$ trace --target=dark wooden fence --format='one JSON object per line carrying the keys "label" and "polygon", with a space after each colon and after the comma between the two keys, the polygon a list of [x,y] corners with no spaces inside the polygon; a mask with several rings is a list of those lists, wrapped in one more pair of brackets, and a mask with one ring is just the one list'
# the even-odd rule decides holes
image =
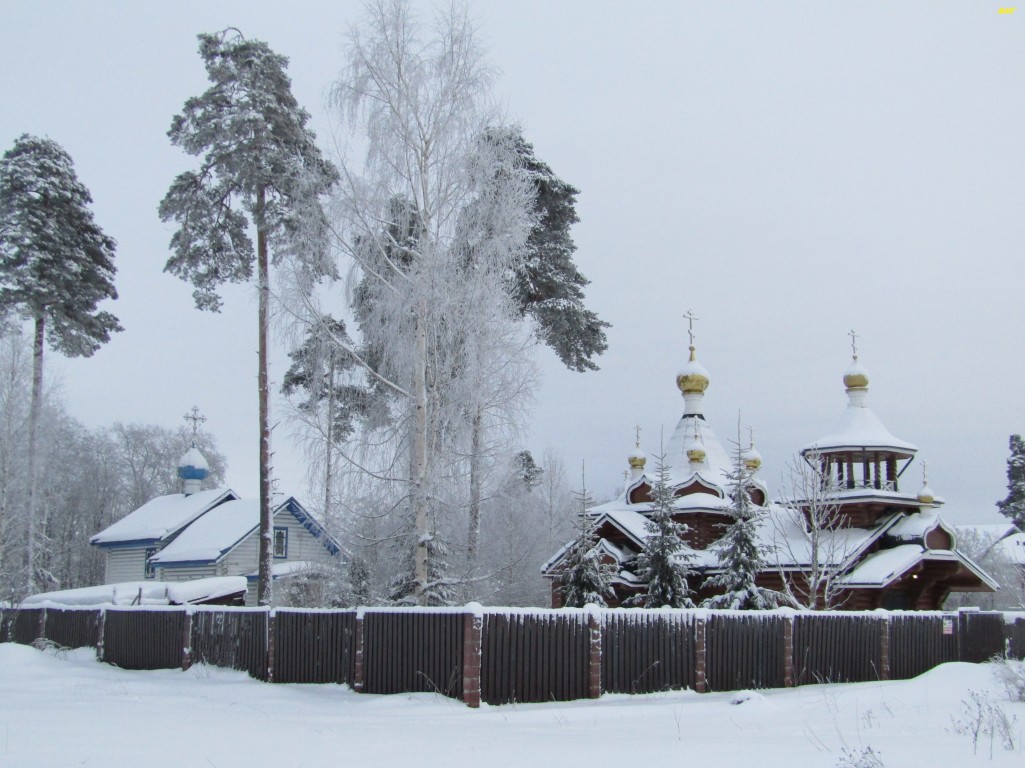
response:
{"label": "dark wooden fence", "polygon": [[514,702],[542,702],[552,700],[570,700],[588,697],[590,638],[590,628],[587,616],[577,612],[570,614],[550,612],[485,612],[482,623],[480,688],[482,700],[495,704]]}
{"label": "dark wooden fence", "polygon": [[569,700],[609,693],[639,693],[688,688],[703,692],[811,684],[911,678],[946,661],[983,661],[999,653],[1025,658],[1025,617],[973,610],[956,613],[880,612],[797,613],[792,611],[743,612],[619,609],[548,610],[484,609],[374,609],[320,611],[214,608],[0,609],[0,641],[31,644],[41,637],[65,647],[96,646],[99,659],[129,669],[185,668],[199,662],[245,671],[253,677],[274,682],[343,683],[365,693],[438,692],[471,704]]}

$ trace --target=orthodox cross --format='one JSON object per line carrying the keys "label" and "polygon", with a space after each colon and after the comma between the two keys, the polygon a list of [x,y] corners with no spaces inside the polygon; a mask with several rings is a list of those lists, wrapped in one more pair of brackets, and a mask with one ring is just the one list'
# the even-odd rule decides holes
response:
{"label": "orthodox cross", "polygon": [[694,320],[699,319],[694,315],[693,310],[689,309],[683,316],[688,322],[688,330],[690,346],[694,346],[695,338],[693,327]]}
{"label": "orthodox cross", "polygon": [[193,408],[183,417],[186,421],[191,423],[193,441],[195,441],[200,425],[204,423],[208,419],[201,415],[197,406],[193,406]]}
{"label": "orthodox cross", "polygon": [[922,468],[923,486],[928,485],[928,461],[923,460],[922,464]]}
{"label": "orthodox cross", "polygon": [[639,449],[640,434],[642,430],[643,429],[639,426],[635,426],[636,445]]}
{"label": "orthodox cross", "polygon": [[754,430],[753,426],[749,426],[749,441],[750,447],[754,448]]}
{"label": "orthodox cross", "polygon": [[856,361],[858,357],[857,350],[857,342],[858,334],[854,330],[850,330],[848,335],[851,337],[851,343],[853,357]]}

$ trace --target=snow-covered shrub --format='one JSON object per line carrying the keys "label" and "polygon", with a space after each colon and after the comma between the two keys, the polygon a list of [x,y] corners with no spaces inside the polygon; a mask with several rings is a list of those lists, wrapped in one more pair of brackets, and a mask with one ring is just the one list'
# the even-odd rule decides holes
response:
{"label": "snow-covered shrub", "polygon": [[874,750],[870,746],[858,751],[846,747],[842,752],[840,758],[836,764],[836,768],[884,768],[884,764],[881,759],[880,754]]}
{"label": "snow-covered shrub", "polygon": [[994,674],[1005,689],[1010,701],[1025,702],[1025,662],[1020,660],[1005,658],[995,658],[992,663]]}
{"label": "snow-covered shrub", "polygon": [[958,717],[951,716],[953,732],[962,735],[971,736],[973,744],[973,754],[977,754],[977,750],[980,737],[988,736],[990,757],[992,760],[994,743],[998,741],[1005,750],[1012,751],[1015,747],[1013,727],[1018,719],[1014,716],[1009,717],[1000,705],[991,701],[985,693],[977,690],[969,690],[968,698],[962,700],[962,711]]}

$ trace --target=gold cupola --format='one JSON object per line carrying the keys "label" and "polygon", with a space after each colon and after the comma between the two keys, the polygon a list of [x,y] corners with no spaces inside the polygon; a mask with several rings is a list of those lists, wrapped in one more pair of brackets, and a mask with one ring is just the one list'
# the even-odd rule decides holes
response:
{"label": "gold cupola", "polygon": [[933,505],[935,501],[935,495],[928,483],[928,466],[927,462],[923,462],[922,471],[923,478],[922,482],[922,486],[917,495],[918,502],[923,505]]}
{"label": "gold cupola", "polygon": [[704,444],[701,438],[699,422],[695,419],[694,424],[694,431],[692,436],[685,442],[685,452],[690,463],[693,464],[700,464],[704,462],[706,458],[706,452]]}
{"label": "gold cupola", "polygon": [[852,390],[867,390],[869,383],[869,376],[867,370],[859,363],[856,344],[857,334],[852,330],[849,334],[852,340],[852,364],[845,372],[843,378],[843,382],[848,392]]}
{"label": "gold cupola", "polygon": [[746,469],[752,472],[757,472],[762,465],[762,456],[755,446],[753,435],[753,428],[749,428],[750,439],[749,448],[742,452],[741,458]]}
{"label": "gold cupola", "polygon": [[706,369],[696,361],[695,347],[692,343],[689,347],[689,360],[677,374],[676,383],[682,394],[703,394],[709,386],[709,375]]}

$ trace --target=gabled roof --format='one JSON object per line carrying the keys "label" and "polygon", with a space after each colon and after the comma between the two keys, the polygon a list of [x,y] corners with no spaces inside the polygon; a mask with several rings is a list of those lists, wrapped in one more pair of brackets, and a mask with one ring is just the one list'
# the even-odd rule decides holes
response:
{"label": "gabled roof", "polygon": [[222,503],[239,498],[234,492],[226,488],[219,488],[188,495],[174,494],[158,497],[153,499],[91,538],[89,543],[99,546],[110,546],[163,541],[171,537],[183,528]]}
{"label": "gabled roof", "polygon": [[831,432],[806,446],[802,452],[826,452],[842,450],[888,450],[900,453],[917,453],[917,447],[893,435],[870,408],[853,404],[849,404]]}
{"label": "gabled roof", "polygon": [[[151,558],[152,563],[162,567],[212,563],[219,561],[259,528],[259,500],[232,500],[214,508],[191,524],[171,543]],[[339,546],[325,531],[322,527],[294,498],[290,498],[272,510],[272,516],[277,517],[280,513],[291,514],[333,554],[338,554]]]}
{"label": "gabled roof", "polygon": [[870,555],[849,573],[839,579],[838,583],[847,587],[876,588],[884,588],[895,582],[920,562],[928,560],[937,561],[957,562],[975,575],[987,586],[993,590],[999,589],[999,585],[968,558],[956,551],[944,550],[928,550],[918,544],[905,544],[893,548],[881,550]]}

